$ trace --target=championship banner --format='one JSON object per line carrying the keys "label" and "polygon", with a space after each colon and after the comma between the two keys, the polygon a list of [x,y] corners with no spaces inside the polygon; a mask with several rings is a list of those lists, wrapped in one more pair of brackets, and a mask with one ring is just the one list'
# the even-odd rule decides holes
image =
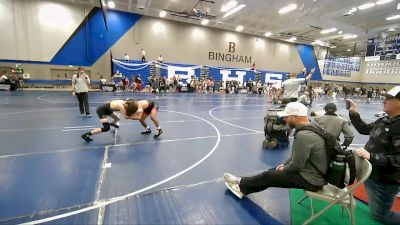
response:
{"label": "championship banner", "polygon": [[396,34],[398,35],[391,35],[384,38],[380,38],[370,39],[368,40],[366,56],[368,57],[371,56],[377,56],[382,60],[397,59],[399,58],[400,50],[400,34]]}

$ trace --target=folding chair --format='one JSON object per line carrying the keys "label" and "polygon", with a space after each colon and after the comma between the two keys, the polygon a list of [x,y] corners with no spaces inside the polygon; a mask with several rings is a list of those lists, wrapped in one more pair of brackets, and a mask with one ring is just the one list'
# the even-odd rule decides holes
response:
{"label": "folding chair", "polygon": [[[303,223],[303,225],[309,224],[328,210],[335,205],[339,205],[342,206],[342,213],[345,207],[350,217],[351,223],[352,225],[356,225],[355,224],[354,212],[356,204],[353,193],[359,186],[363,184],[366,179],[370,176],[372,169],[370,162],[355,155],[356,167],[356,182],[352,185],[343,189],[341,189],[333,185],[329,184],[325,185],[320,191],[316,192],[309,191],[305,191],[305,195],[302,199],[297,202],[299,204],[305,200],[306,198],[310,198],[312,215],[308,220]],[[328,202],[330,202],[326,207],[321,210],[316,214],[314,214],[313,199],[316,199]]]}

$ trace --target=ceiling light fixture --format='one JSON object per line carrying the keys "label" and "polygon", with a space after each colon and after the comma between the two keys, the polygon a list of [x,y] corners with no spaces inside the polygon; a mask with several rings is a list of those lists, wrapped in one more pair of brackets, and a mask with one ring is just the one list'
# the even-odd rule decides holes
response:
{"label": "ceiling light fixture", "polygon": [[381,5],[392,2],[393,1],[395,0],[380,0],[376,2],[377,5]]}
{"label": "ceiling light fixture", "polygon": [[244,4],[242,4],[232,9],[226,13],[224,14],[223,18],[227,17],[239,11],[247,5]]}
{"label": "ceiling light fixture", "polygon": [[288,39],[287,40],[287,41],[292,42],[296,41],[298,39],[296,37],[292,37]]}
{"label": "ceiling light fixture", "polygon": [[114,9],[115,7],[115,2],[111,1],[107,1],[109,2],[107,4],[109,8]]}
{"label": "ceiling light fixture", "polygon": [[220,10],[220,11],[225,13],[226,12],[230,10],[236,6],[237,5],[237,1],[231,0],[233,1],[230,1],[227,3],[223,5],[222,6]]}
{"label": "ceiling light fixture", "polygon": [[337,28],[331,28],[329,29],[323,30],[319,33],[323,34],[326,34],[331,33],[337,31]]}
{"label": "ceiling light fixture", "polygon": [[342,30],[338,32],[339,35],[343,34],[343,31]]}
{"label": "ceiling light fixture", "polygon": [[374,7],[375,5],[375,3],[368,3],[358,6],[359,11],[360,10],[363,10]]}
{"label": "ceiling light fixture", "polygon": [[399,13],[398,15],[394,15],[386,18],[386,20],[392,20],[399,19],[400,17]]}
{"label": "ceiling light fixture", "polygon": [[342,38],[346,40],[347,39],[353,39],[358,37],[358,35],[346,35]]}
{"label": "ceiling light fixture", "polygon": [[334,45],[329,47],[332,48],[332,49],[338,47]]}
{"label": "ceiling light fixture", "polygon": [[348,14],[352,14],[356,12],[357,10],[356,6],[355,8],[354,6],[348,13]]}
{"label": "ceiling light fixture", "polygon": [[397,8],[397,10],[400,10],[400,3],[398,3]]}
{"label": "ceiling light fixture", "polygon": [[345,50],[348,52],[349,52],[352,50],[350,49]]}
{"label": "ceiling light fixture", "polygon": [[209,23],[209,19],[202,19],[201,21],[201,25],[205,25],[204,26],[208,24]]}
{"label": "ceiling light fixture", "polygon": [[282,8],[277,12],[280,14],[284,14],[294,10],[297,9],[297,4],[291,4]]}
{"label": "ceiling light fixture", "polygon": [[241,25],[238,26],[234,29],[238,32],[242,31],[242,30],[245,28]]}
{"label": "ceiling light fixture", "polygon": [[266,37],[268,37],[272,36],[272,33],[271,32],[267,32],[263,35]]}
{"label": "ceiling light fixture", "polygon": [[161,10],[159,14],[159,17],[163,17],[162,18],[166,16],[167,14],[167,12],[165,10]]}

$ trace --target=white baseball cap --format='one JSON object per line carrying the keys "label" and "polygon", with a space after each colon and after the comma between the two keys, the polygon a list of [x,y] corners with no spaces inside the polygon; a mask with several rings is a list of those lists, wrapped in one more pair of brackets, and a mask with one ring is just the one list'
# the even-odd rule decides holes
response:
{"label": "white baseball cap", "polygon": [[400,86],[396,86],[390,90],[385,94],[382,94],[383,96],[392,98],[396,98],[400,99]]}
{"label": "white baseball cap", "polygon": [[295,116],[304,116],[306,117],[308,113],[308,111],[307,107],[303,104],[299,102],[290,102],[292,103],[288,103],[285,108],[284,111],[278,112],[277,111],[277,115],[280,117]]}

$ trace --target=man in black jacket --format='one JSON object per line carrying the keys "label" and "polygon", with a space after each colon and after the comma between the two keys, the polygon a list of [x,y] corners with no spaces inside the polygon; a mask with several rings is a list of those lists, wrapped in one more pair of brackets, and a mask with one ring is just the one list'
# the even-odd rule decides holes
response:
{"label": "man in black jacket", "polygon": [[352,123],[360,134],[369,135],[369,139],[364,148],[356,149],[355,154],[370,161],[373,169],[370,177],[365,183],[369,201],[369,206],[372,218],[386,224],[400,224],[400,213],[391,212],[392,205],[396,197],[396,195],[400,190],[400,86],[396,86],[385,94],[384,109],[387,115],[370,124],[366,124],[360,117],[356,110],[356,104],[351,101],[349,115]]}

